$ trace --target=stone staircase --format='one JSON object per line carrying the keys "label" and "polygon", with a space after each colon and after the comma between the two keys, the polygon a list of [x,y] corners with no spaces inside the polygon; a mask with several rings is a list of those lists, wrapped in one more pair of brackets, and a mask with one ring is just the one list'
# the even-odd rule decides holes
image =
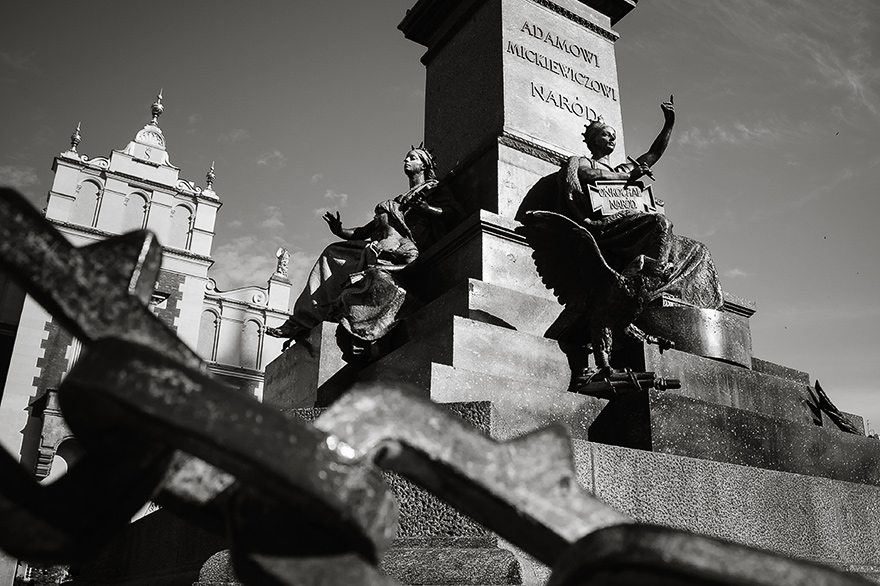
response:
{"label": "stone staircase", "polygon": [[[752,357],[748,323],[754,305],[729,295],[722,316],[712,319],[723,328],[732,328],[737,347],[728,356],[709,347],[706,355],[638,344],[616,352],[616,359],[627,367],[681,380],[681,389],[641,392],[611,401],[568,393],[572,359],[557,342],[542,336],[562,309],[534,272],[529,250],[508,219],[481,210],[421,258],[419,291],[426,304],[400,324],[384,343],[383,354],[367,364],[345,364],[335,341],[336,324],[324,324],[311,333],[312,354],[296,346],[267,367],[265,401],[284,409],[326,406],[357,382],[396,381],[408,383],[439,403],[485,405],[489,415],[482,428],[498,440],[507,440],[555,421],[565,424],[572,435],[581,484],[613,506],[642,521],[686,529],[880,577],[880,441],[841,431],[816,409],[808,374]],[[475,558],[449,544],[478,537],[479,531],[467,529],[456,535],[434,531],[428,523],[418,540],[390,553],[389,572],[409,584],[423,583],[408,571],[437,559]],[[519,560],[521,581],[475,582],[438,561],[431,584],[517,583],[538,584],[549,571],[514,548],[502,543]],[[405,517],[400,531],[412,536]],[[496,568],[494,576],[514,576]]]}

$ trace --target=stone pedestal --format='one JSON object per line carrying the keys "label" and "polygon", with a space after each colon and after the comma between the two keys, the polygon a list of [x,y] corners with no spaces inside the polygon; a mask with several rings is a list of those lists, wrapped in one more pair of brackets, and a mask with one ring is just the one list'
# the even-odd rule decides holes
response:
{"label": "stone pedestal", "polygon": [[[327,406],[356,381],[402,381],[415,385],[440,404],[487,405],[487,429],[494,438],[506,440],[556,421],[565,424],[574,438],[581,481],[609,503],[643,521],[678,527],[870,574],[880,571],[880,550],[861,541],[880,531],[880,523],[869,512],[880,505],[880,444],[875,439],[844,433],[814,414],[808,374],[752,357],[748,322],[755,305],[727,294],[724,310],[707,314],[666,301],[652,318],[656,323],[678,318],[672,333],[688,351],[637,345],[618,351],[619,365],[681,380],[681,389],[643,392],[610,401],[568,393],[571,359],[556,342],[542,336],[561,309],[534,272],[529,250],[513,231],[514,221],[485,211],[472,216],[423,257],[413,288],[422,292],[426,305],[404,321],[390,336],[391,351],[366,366],[348,365],[325,375],[323,384],[311,390],[277,388],[272,391],[286,407]],[[392,551],[389,566],[405,577],[431,560],[464,554],[458,550],[440,555],[435,546]],[[548,571],[525,555],[502,544],[518,557],[523,584],[538,584]],[[283,354],[266,373],[295,366],[296,356]],[[481,554],[492,560],[498,551],[490,547]],[[294,397],[310,398],[293,405]]]}

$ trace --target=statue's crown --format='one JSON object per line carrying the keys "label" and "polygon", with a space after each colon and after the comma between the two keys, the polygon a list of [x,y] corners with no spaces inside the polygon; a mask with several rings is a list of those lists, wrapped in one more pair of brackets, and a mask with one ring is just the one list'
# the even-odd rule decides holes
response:
{"label": "statue's crown", "polygon": [[436,169],[436,165],[433,154],[429,150],[424,147],[424,142],[421,142],[418,147],[411,145],[410,152],[416,151],[419,153],[424,162],[426,166],[432,169]]}
{"label": "statue's crown", "polygon": [[597,135],[609,125],[605,124],[603,118],[600,114],[596,119],[591,121],[589,124],[585,125],[585,129],[584,136],[585,142],[589,143],[591,139]]}

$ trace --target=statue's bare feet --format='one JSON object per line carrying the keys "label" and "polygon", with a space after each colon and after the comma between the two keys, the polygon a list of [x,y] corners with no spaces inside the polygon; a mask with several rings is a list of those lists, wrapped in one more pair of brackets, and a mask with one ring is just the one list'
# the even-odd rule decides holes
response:
{"label": "statue's bare feet", "polygon": [[281,328],[267,327],[265,330],[266,334],[272,337],[281,338],[287,338],[288,336],[283,332]]}
{"label": "statue's bare feet", "polygon": [[286,338],[282,346],[282,352],[288,350],[292,344],[302,345],[311,355],[315,352],[308,340],[309,331],[299,327],[295,326],[288,321],[277,328],[269,327],[265,328],[265,333],[271,337],[280,338]]}
{"label": "statue's bare feet", "polygon": [[573,377],[571,382],[570,389],[574,391],[591,383],[605,380],[614,372],[612,368],[608,366],[604,367],[585,368],[579,375]]}

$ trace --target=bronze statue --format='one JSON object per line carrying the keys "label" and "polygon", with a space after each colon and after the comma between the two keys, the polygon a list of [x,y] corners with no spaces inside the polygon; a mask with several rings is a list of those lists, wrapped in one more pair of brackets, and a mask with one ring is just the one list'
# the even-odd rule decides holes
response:
{"label": "bronze statue", "polygon": [[699,242],[672,234],[672,224],[662,213],[662,202],[654,209],[624,209],[617,211],[600,208],[598,187],[613,185],[616,193],[641,193],[645,186],[640,181],[645,175],[653,179],[651,168],[666,151],[676,116],[671,98],[660,106],[664,116],[664,125],[648,152],[613,168],[607,158],[615,149],[616,131],[598,119],[585,127],[584,140],[591,153],[591,157],[571,157],[556,174],[543,178],[528,194],[516,218],[523,224],[518,230],[534,249],[533,256],[542,279],[566,308],[547,334],[550,338],[592,346],[596,369],[574,377],[573,385],[586,384],[598,376],[606,377],[612,373],[610,357],[614,332],[625,332],[639,339],[668,346],[669,341],[640,332],[632,323],[644,308],[665,294],[694,307],[717,309],[722,305],[722,294],[714,264],[706,247]]}
{"label": "bronze statue", "polygon": [[417,260],[420,251],[431,245],[449,224],[457,220],[458,206],[447,193],[438,189],[433,156],[422,146],[409,150],[404,161],[404,171],[409,180],[409,191],[376,205],[374,218],[364,226],[353,228],[343,227],[339,212],[326,212],[323,217],[332,233],[343,240],[325,248],[309,275],[306,286],[294,305],[293,314],[280,328],[266,328],[269,336],[288,338],[284,350],[294,341],[303,342],[312,328],[324,321],[337,321],[354,339],[355,355],[359,348],[384,336],[401,318],[413,301],[398,273]]}

